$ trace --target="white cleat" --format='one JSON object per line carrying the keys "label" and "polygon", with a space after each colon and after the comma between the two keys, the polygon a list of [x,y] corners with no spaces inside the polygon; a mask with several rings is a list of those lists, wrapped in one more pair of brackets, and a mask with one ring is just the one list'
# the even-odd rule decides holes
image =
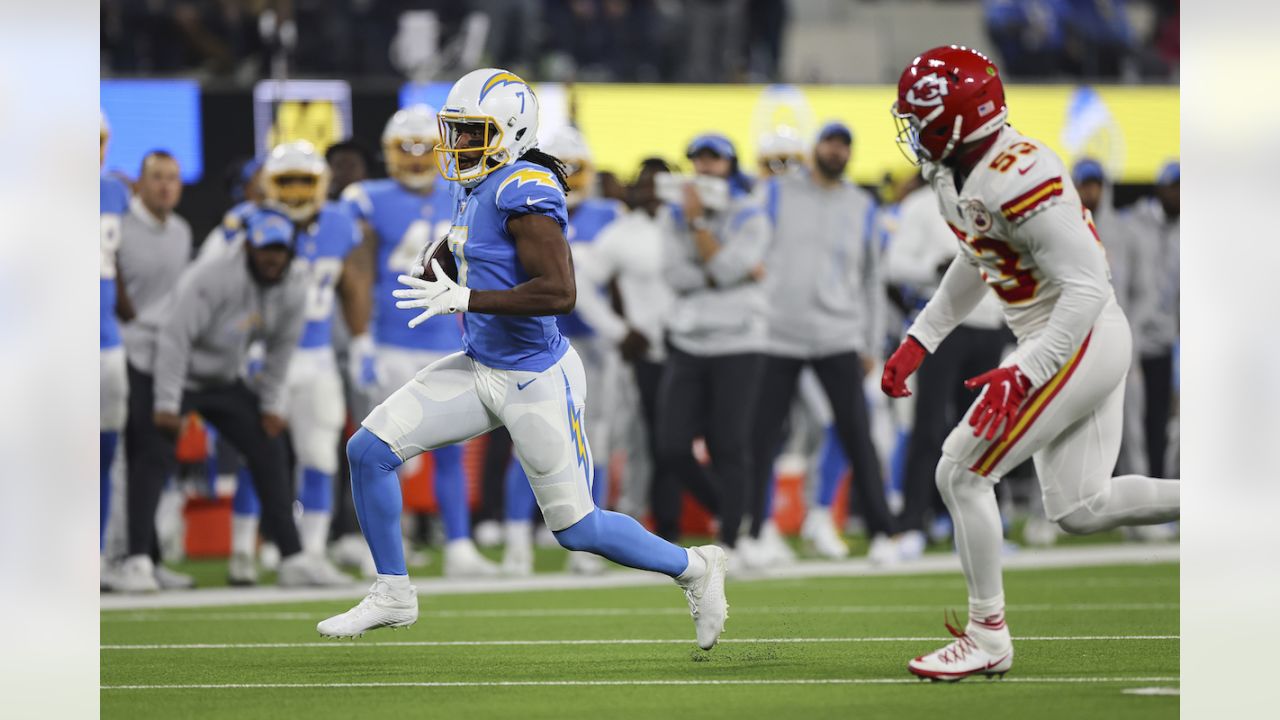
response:
{"label": "white cleat", "polygon": [[829,559],[840,560],[848,557],[850,551],[847,544],[841,536],[834,523],[829,508],[812,507],[807,514],[801,530],[801,536],[819,556]]}
{"label": "white cleat", "polygon": [[568,572],[578,575],[598,575],[606,572],[606,565],[604,559],[599,556],[589,552],[579,551],[569,551],[566,568]]}
{"label": "white cleat", "polygon": [[685,582],[677,579],[677,584],[684,590],[692,618],[695,624],[697,643],[704,651],[714,647],[723,631],[729,608],[724,587],[728,569],[728,560],[724,550],[714,545],[706,545],[689,549],[701,556],[706,566],[706,572],[699,578]]}
{"label": "white cleat", "polygon": [[230,585],[238,587],[245,587],[257,585],[258,580],[258,573],[254,557],[250,554],[233,552],[230,558],[228,566],[228,581]]}
{"label": "white cleat", "polygon": [[921,678],[937,681],[955,682],[973,675],[1002,676],[1012,668],[1013,648],[1007,627],[1002,627],[1000,631],[976,630],[971,622],[964,632],[947,621],[946,628],[956,639],[944,648],[915,658],[908,663],[908,671]]}
{"label": "white cleat", "polygon": [[454,578],[494,577],[500,575],[501,571],[499,566],[482,555],[471,540],[467,538],[463,538],[447,543],[444,550],[444,576]]}
{"label": "white cleat", "polygon": [[157,565],[154,574],[158,585],[163,590],[178,590],[193,589],[196,584],[194,578],[190,575],[178,572],[165,567],[162,565]]}
{"label": "white cleat", "polygon": [[868,559],[873,565],[882,566],[896,565],[902,560],[896,540],[884,534],[878,534],[872,538],[868,553]]}
{"label": "white cleat", "polygon": [[728,567],[735,574],[748,574],[765,569],[769,563],[769,559],[760,542],[746,534],[740,534],[732,550],[726,551]]}
{"label": "white cleat", "polygon": [[160,590],[160,586],[155,577],[155,569],[150,557],[146,555],[134,555],[125,559],[119,566],[112,579],[113,589],[119,592],[132,593],[155,592]]}
{"label": "white cleat", "polygon": [[796,556],[790,545],[786,541],[773,521],[769,520],[763,524],[759,540],[769,565],[790,565],[796,561]]}
{"label": "white cleat", "polygon": [[281,587],[340,587],[353,584],[353,579],[330,563],[325,557],[299,552],[281,560],[276,583]]}
{"label": "white cleat", "polygon": [[380,628],[407,628],[417,621],[419,612],[415,586],[409,586],[407,592],[396,593],[386,582],[378,578],[371,587],[368,594],[352,609],[317,623],[317,630],[322,636],[338,638],[360,636],[368,631]]}
{"label": "white cleat", "polygon": [[279,548],[275,543],[269,542],[263,542],[259,551],[259,560],[263,569],[269,571],[276,571],[280,569],[282,559]]}
{"label": "white cleat", "polygon": [[505,536],[505,543],[501,568],[501,574],[512,577],[527,577],[533,574],[534,570],[533,532],[531,523],[526,521],[507,521],[502,529]]}

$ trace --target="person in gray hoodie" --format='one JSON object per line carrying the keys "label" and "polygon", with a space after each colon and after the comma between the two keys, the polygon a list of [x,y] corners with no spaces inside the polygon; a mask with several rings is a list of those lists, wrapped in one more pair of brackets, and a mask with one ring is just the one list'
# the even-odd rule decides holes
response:
{"label": "person in gray hoodie", "polygon": [[[770,238],[770,228],[762,206],[752,194],[749,179],[740,171],[733,143],[720,134],[704,134],[691,141],[686,154],[699,175],[720,178],[729,184],[728,202],[714,210],[691,184],[684,187],[684,202],[669,214],[663,258],[665,278],[676,295],[667,323],[669,352],[659,393],[657,446],[661,465],[669,470],[654,483],[673,483],[675,478],[692,491],[713,484],[718,493],[694,492],[720,518],[719,539],[725,547],[734,548],[745,505],[745,492],[751,481],[751,426],[762,367],[766,329],[762,263]],[[678,510],[679,494],[655,488],[655,516],[663,518]],[[693,441],[703,436],[711,459],[709,479],[693,455]],[[668,498],[661,508],[657,498]]]}
{"label": "person in gray hoodie", "polygon": [[[293,491],[283,442],[282,387],[286,369],[303,327],[307,279],[302,267],[292,266],[294,226],[284,217],[267,210],[250,216],[245,240],[226,252],[197,262],[189,267],[175,286],[167,312],[139,317],[138,323],[154,323],[154,352],[148,357],[138,353],[129,359],[130,409],[126,431],[128,526],[128,556],[122,565],[115,586],[126,591],[155,591],[151,555],[156,505],[165,481],[176,468],[175,445],[183,413],[194,409],[247,459],[261,503],[264,526],[282,551],[279,584],[289,586],[346,584],[351,581],[322,559],[303,554],[292,514]],[[250,342],[260,339],[266,344],[266,357],[253,389],[241,378]]]}
{"label": "person in gray hoodie", "polygon": [[754,430],[751,537],[760,537],[772,465],[782,443],[784,426],[802,367],[812,367],[831,405],[836,431],[852,465],[852,494],[873,538],[873,558],[886,553],[895,532],[894,519],[887,505],[880,461],[874,446],[862,383],[865,375],[875,365],[886,299],[877,244],[872,240],[876,203],[871,194],[843,178],[851,156],[852,132],[844,123],[830,122],[819,131],[813,150],[813,168],[772,178],[764,193],[767,214],[774,220],[775,236],[767,261],[768,346]]}

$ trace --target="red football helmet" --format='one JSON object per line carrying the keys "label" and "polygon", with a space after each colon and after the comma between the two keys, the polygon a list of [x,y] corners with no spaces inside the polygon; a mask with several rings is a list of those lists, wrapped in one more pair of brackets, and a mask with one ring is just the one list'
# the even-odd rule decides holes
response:
{"label": "red football helmet", "polygon": [[1003,127],[1007,114],[1003,87],[999,72],[989,58],[974,49],[953,45],[934,48],[916,57],[902,73],[898,86],[898,97],[892,109],[898,125],[897,143],[907,159],[917,165],[926,161],[939,162],[946,159],[958,145],[987,137]]}

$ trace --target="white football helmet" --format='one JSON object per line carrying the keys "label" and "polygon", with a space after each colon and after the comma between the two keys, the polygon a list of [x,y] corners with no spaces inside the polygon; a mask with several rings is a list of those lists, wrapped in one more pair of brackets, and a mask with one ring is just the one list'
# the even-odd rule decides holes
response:
{"label": "white football helmet", "polygon": [[326,198],[329,175],[328,167],[323,157],[309,141],[296,140],[278,145],[273,149],[264,163],[261,174],[261,182],[265,197],[264,204],[278,210],[295,222],[304,222],[310,220],[318,213]]}
{"label": "white football helmet", "polygon": [[567,205],[572,208],[594,194],[596,174],[590,149],[582,132],[571,126],[564,126],[555,130],[541,146],[542,150],[560,160],[566,167],[566,176],[570,190],[566,197]]}
{"label": "white football helmet", "polygon": [[784,173],[803,164],[804,160],[804,145],[799,136],[789,127],[779,127],[760,137],[757,152],[757,160],[761,175],[766,177]]}
{"label": "white football helmet", "polygon": [[416,104],[397,111],[387,122],[381,138],[388,174],[407,188],[417,191],[424,191],[430,188],[436,176],[436,162],[434,150],[440,139],[435,109],[425,104]]}
{"label": "white football helmet", "polygon": [[447,180],[455,181],[471,188],[490,173],[517,160],[523,153],[536,146],[539,110],[537,99],[529,85],[517,75],[503,69],[485,68],[467,73],[454,84],[438,117],[441,142],[435,149],[439,172]]}

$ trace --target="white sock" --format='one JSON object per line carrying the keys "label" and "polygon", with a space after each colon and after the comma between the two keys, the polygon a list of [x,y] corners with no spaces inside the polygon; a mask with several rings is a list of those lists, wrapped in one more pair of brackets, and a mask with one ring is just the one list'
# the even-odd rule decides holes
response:
{"label": "white sock", "polygon": [[331,517],[330,512],[304,511],[299,522],[300,539],[303,551],[313,555],[324,556]]}
{"label": "white sock", "polygon": [[676,579],[680,581],[689,581],[701,578],[707,572],[707,565],[705,561],[699,553],[695,552],[693,548],[685,548],[688,558],[688,563],[686,568]]}
{"label": "white sock", "polygon": [[532,521],[506,521],[504,524],[505,543],[509,546],[513,545],[522,546],[527,546],[531,545],[533,541],[532,534]]}
{"label": "white sock", "polygon": [[376,576],[377,580],[384,582],[389,588],[391,595],[398,599],[404,599],[409,593],[411,587],[408,575],[393,575],[378,573]]}
{"label": "white sock", "polygon": [[232,535],[231,542],[233,554],[247,555],[251,557],[255,555],[258,537],[259,517],[250,515],[232,514]]}

